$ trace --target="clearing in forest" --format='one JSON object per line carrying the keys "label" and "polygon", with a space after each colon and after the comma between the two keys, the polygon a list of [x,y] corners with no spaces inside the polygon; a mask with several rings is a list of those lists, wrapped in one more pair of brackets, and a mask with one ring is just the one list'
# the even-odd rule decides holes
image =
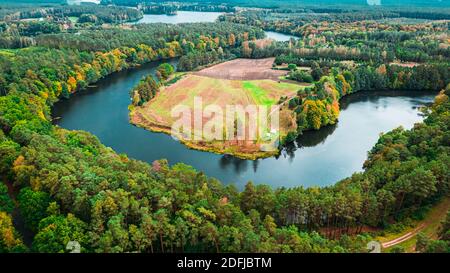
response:
{"label": "clearing in forest", "polygon": [[[154,98],[140,107],[131,108],[130,118],[132,123],[153,131],[171,133],[171,127],[180,118],[172,116],[172,110],[179,105],[188,106],[194,118],[195,113],[194,101],[201,99],[203,109],[209,105],[218,106],[225,111],[226,107],[230,105],[237,105],[245,107],[249,105],[260,105],[268,107],[268,117],[272,114],[270,107],[274,106],[279,108],[279,136],[285,136],[288,132],[296,129],[295,114],[286,107],[279,107],[280,99],[285,98],[289,99],[296,96],[298,90],[304,87],[297,84],[278,80],[286,71],[271,70],[273,59],[248,60],[239,59],[227,62],[196,72],[187,74],[173,84],[163,87]],[[231,154],[243,158],[253,159],[270,156],[276,154],[277,150],[267,151],[261,148],[261,142],[257,140],[215,140],[211,141],[197,140],[182,141],[187,146],[194,149],[226,154]],[[202,116],[202,123],[206,124],[212,117]],[[193,117],[191,123],[194,128]],[[248,127],[244,130],[247,134]]]}
{"label": "clearing in forest", "polygon": [[213,66],[194,73],[193,74],[201,76],[205,76],[219,79],[238,80],[253,80],[268,79],[278,81],[281,76],[284,76],[289,72],[285,70],[273,70],[272,67],[275,58],[266,58],[264,59],[237,59],[219,64]]}

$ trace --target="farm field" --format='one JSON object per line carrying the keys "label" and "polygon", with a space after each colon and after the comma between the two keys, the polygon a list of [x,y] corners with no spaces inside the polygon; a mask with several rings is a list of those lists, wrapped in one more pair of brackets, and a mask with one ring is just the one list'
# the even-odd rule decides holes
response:
{"label": "farm field", "polygon": [[[225,111],[227,105],[239,105],[245,107],[249,105],[268,106],[268,115],[271,115],[270,107],[275,106],[279,103],[281,98],[290,98],[295,96],[302,86],[298,84],[276,80],[277,76],[282,76],[286,71],[270,70],[274,59],[265,59],[255,60],[239,59],[220,64],[194,73],[187,74],[172,85],[164,87],[152,100],[139,107],[133,108],[130,114],[130,119],[133,124],[153,131],[170,133],[172,124],[180,117],[172,117],[171,112],[177,105],[185,105],[191,109],[191,116],[194,116],[194,99],[201,99],[203,108],[209,105],[216,105]],[[254,159],[273,155],[279,151],[262,151],[262,143],[257,140],[231,140],[227,141],[217,140],[213,141],[183,141],[187,146],[191,148],[213,152],[231,154],[243,158]],[[287,107],[280,107],[280,125],[279,136],[284,136],[290,131],[296,129],[295,116]],[[203,117],[203,124],[207,123],[212,117],[207,118]],[[197,130],[192,133],[197,136],[203,132]],[[249,125],[246,121],[246,133]]]}
{"label": "farm field", "polygon": [[276,58],[265,58],[263,59],[237,59],[222,63],[202,70],[194,73],[195,75],[204,76],[221,79],[236,80],[247,80],[270,79],[278,82],[280,76],[285,76],[287,73],[287,71],[277,70],[272,70],[272,65],[275,59]]}

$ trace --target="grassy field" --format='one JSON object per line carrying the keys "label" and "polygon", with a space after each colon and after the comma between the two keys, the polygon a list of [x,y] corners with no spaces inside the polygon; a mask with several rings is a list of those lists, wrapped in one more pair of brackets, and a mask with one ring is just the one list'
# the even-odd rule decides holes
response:
{"label": "grassy field", "polygon": [[[165,87],[150,101],[145,104],[141,107],[133,108],[130,114],[131,122],[136,125],[155,131],[169,133],[172,125],[178,118],[172,117],[171,110],[178,105],[185,105],[193,109],[194,98],[201,98],[203,107],[213,104],[219,106],[225,111],[227,105],[240,105],[244,107],[251,105],[263,105],[268,107],[277,105],[281,97],[290,97],[295,96],[298,90],[302,88],[301,86],[293,83],[280,82],[268,79],[254,80],[232,80],[201,76],[194,74],[187,74],[175,82]],[[273,152],[261,152],[260,142],[256,141],[226,141],[196,142],[190,141],[184,143],[189,147],[196,149],[219,153],[223,153],[232,154],[242,158],[248,158],[253,159],[270,156],[276,154]],[[296,129],[295,116],[291,111],[282,108],[280,112],[280,136],[286,135],[288,131]],[[210,119],[204,118],[203,125]],[[194,134],[201,134],[201,132],[194,132]]]}
{"label": "grassy field", "polygon": [[[250,92],[248,93],[252,96],[254,103],[254,104],[259,105],[271,106],[275,104],[276,104],[275,98],[269,98],[268,95],[268,91],[260,86],[262,85],[260,81],[245,81],[243,82],[242,83],[242,88],[244,92]],[[280,83],[278,88],[282,88],[284,90],[289,90],[290,88],[289,84],[281,83]],[[287,94],[288,96],[292,94]]]}
{"label": "grassy field", "polygon": [[77,23],[79,19],[78,17],[70,16],[69,19],[72,23]]}
{"label": "grassy field", "polygon": [[270,106],[275,105],[282,96],[289,97],[294,96],[299,89],[299,86],[291,83],[280,83],[270,80],[262,80],[244,81],[217,79],[193,75],[186,75],[171,85],[162,89],[157,96],[138,110],[154,122],[163,125],[169,125],[175,121],[171,116],[171,110],[178,105],[185,105],[193,108],[194,98],[196,97],[201,98],[204,106],[214,104],[219,106],[225,109],[226,105],[261,105]]}

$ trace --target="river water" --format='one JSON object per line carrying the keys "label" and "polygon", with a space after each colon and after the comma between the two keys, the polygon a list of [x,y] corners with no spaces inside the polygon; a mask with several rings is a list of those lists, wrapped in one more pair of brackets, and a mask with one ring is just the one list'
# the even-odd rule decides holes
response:
{"label": "river water", "polygon": [[411,92],[361,92],[345,97],[341,100],[341,112],[338,124],[315,131],[307,132],[299,138],[296,144],[282,152],[280,156],[254,161],[192,150],[188,149],[165,134],[151,132],[129,124],[127,107],[130,103],[129,91],[143,76],[154,72],[159,62],[155,62],[136,69],[119,72],[98,82],[95,87],[90,88],[56,104],[53,110],[54,117],[63,117],[55,122],[63,128],[85,130],[94,134],[107,146],[112,147],[117,153],[125,153],[133,158],[151,162],[156,159],[167,158],[171,164],[182,162],[193,166],[197,169],[226,183],[235,183],[241,190],[246,182],[250,180],[256,183],[266,183],[274,186],[323,186],[332,184],[360,170],[369,150],[376,142],[381,132],[386,132],[401,125],[410,129],[414,123],[422,120],[418,107],[431,102],[435,94]]}

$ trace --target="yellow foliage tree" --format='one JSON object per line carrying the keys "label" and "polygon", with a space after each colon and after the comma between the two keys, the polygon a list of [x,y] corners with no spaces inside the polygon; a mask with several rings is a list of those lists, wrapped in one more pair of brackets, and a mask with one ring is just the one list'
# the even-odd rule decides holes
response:
{"label": "yellow foliage tree", "polygon": [[228,43],[230,46],[234,46],[236,42],[235,35],[232,33],[231,33],[228,38]]}
{"label": "yellow foliage tree", "polygon": [[77,80],[72,76],[70,76],[67,81],[68,86],[69,88],[69,92],[74,92],[76,90],[77,84]]}
{"label": "yellow foliage tree", "polygon": [[15,232],[14,225],[13,227],[11,216],[5,212],[1,211],[0,212],[0,250],[3,250],[7,252],[11,252],[15,249],[13,248],[19,247],[24,248],[23,244],[20,238],[17,238],[17,236]]}

